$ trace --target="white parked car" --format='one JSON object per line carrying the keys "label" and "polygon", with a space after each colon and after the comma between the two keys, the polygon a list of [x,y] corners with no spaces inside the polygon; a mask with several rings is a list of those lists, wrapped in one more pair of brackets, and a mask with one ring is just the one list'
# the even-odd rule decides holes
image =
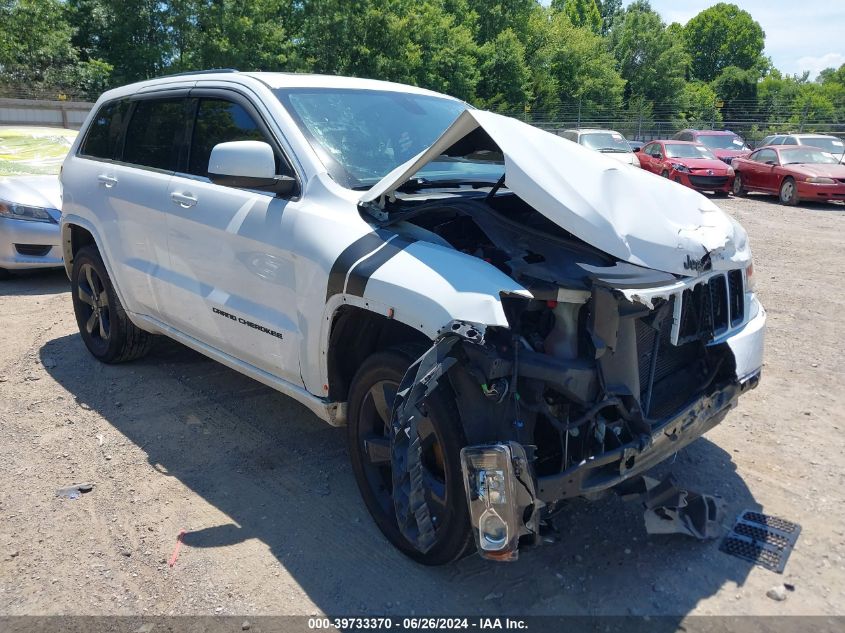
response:
{"label": "white parked car", "polygon": [[460,557],[473,543],[489,559],[514,559],[520,540],[537,540],[540,521],[568,498],[600,494],[634,478],[715,426],[760,377],[766,316],[753,291],[751,254],[744,230],[702,195],[515,120],[470,108],[458,100],[414,87],[361,79],[307,75],[233,72],[173,76],[108,91],[100,99],[64,164],[62,233],[74,307],[82,338],[93,356],[107,363],[136,359],[149,349],[152,334],[164,334],[294,398],[332,425],[346,424],[350,459],[364,500],[378,527],[399,550],[425,564],[442,564]]}
{"label": "white parked car", "polygon": [[0,279],[8,276],[8,270],[57,267],[62,267],[61,239],[58,221],[61,207],[59,182],[57,175],[62,162],[77,132],[71,130],[31,127],[0,127]]}
{"label": "white parked car", "polygon": [[622,134],[614,130],[604,129],[581,128],[564,130],[561,134],[563,138],[570,140],[598,152],[604,153],[620,162],[638,167],[640,166],[639,160],[631,146]]}

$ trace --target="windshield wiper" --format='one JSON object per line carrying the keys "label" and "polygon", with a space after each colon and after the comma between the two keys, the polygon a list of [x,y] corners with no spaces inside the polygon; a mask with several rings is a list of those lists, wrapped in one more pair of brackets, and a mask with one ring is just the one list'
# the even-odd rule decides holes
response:
{"label": "windshield wiper", "polygon": [[629,151],[624,149],[618,148],[602,148],[598,150],[598,151],[602,153],[629,153]]}
{"label": "windshield wiper", "polygon": [[407,192],[425,189],[448,188],[459,186],[467,186],[476,189],[496,186],[496,181],[483,181],[456,179],[436,180],[431,180],[423,178],[415,178],[404,183],[397,188],[397,191],[402,191]]}

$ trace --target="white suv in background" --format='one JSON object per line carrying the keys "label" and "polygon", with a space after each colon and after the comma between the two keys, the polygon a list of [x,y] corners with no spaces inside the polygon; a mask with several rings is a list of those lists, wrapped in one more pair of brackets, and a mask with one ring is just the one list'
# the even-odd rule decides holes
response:
{"label": "white suv in background", "polygon": [[538,542],[540,521],[569,497],[595,496],[643,473],[716,425],[760,377],[766,316],[753,291],[751,251],[744,230],[702,195],[513,119],[469,108],[461,101],[418,88],[370,80],[293,74],[216,72],[160,78],[102,94],[63,165],[62,241],[79,331],[89,351],[103,362],[128,361],[149,351],[153,334],[164,334],[294,398],[330,424],[345,424],[353,472],[374,521],[395,546],[421,563],[442,564],[460,557],[474,542],[481,555],[501,561],[516,558],[520,542]]}

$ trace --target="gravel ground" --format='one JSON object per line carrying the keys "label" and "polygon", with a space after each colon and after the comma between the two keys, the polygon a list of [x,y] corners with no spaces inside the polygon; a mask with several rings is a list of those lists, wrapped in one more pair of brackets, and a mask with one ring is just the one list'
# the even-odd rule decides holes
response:
{"label": "gravel ground", "polygon": [[[18,275],[0,287],[0,615],[37,614],[391,614],[581,614],[845,614],[845,478],[842,467],[845,391],[842,275],[845,271],[844,206],[819,205],[785,208],[769,198],[719,200],[751,233],[759,290],[769,315],[766,364],[760,387],[746,396],[723,423],[659,468],[695,490],[723,495],[731,516],[750,507],[802,524],[803,531],[782,577],[719,552],[717,542],[702,543],[682,536],[647,536],[638,506],[613,497],[594,503],[577,501],[560,521],[557,542],[523,552],[515,564],[491,564],[474,556],[435,570],[415,565],[390,548],[367,516],[352,478],[344,446],[344,431],[322,424],[302,406],[175,343],[159,340],[148,359],[120,366],[101,366],[88,355],[76,331],[67,282],[61,271]],[[79,481],[94,483],[94,489],[75,501],[55,497],[56,489]],[[771,599],[766,592],[784,582],[795,586],[783,602]],[[166,564],[181,529],[188,531],[176,565]]]}

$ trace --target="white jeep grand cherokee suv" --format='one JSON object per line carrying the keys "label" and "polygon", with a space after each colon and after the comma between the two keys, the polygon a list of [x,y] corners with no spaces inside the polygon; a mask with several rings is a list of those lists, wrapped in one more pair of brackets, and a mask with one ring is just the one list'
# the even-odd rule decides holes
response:
{"label": "white jeep grand cherokee suv", "polygon": [[90,352],[103,362],[128,361],[148,352],[152,334],[164,334],[296,399],[332,425],[346,424],[353,471],[373,520],[395,546],[421,563],[442,564],[460,557],[473,543],[489,559],[512,560],[520,542],[537,541],[538,527],[566,498],[597,495],[629,482],[718,423],[759,378],[766,316],[753,291],[751,255],[744,230],[702,195],[510,118],[472,109],[461,101],[414,87],[359,79],[294,74],[209,72],[151,80],[106,92],[98,101],[63,166],[62,237],[79,331]]}

